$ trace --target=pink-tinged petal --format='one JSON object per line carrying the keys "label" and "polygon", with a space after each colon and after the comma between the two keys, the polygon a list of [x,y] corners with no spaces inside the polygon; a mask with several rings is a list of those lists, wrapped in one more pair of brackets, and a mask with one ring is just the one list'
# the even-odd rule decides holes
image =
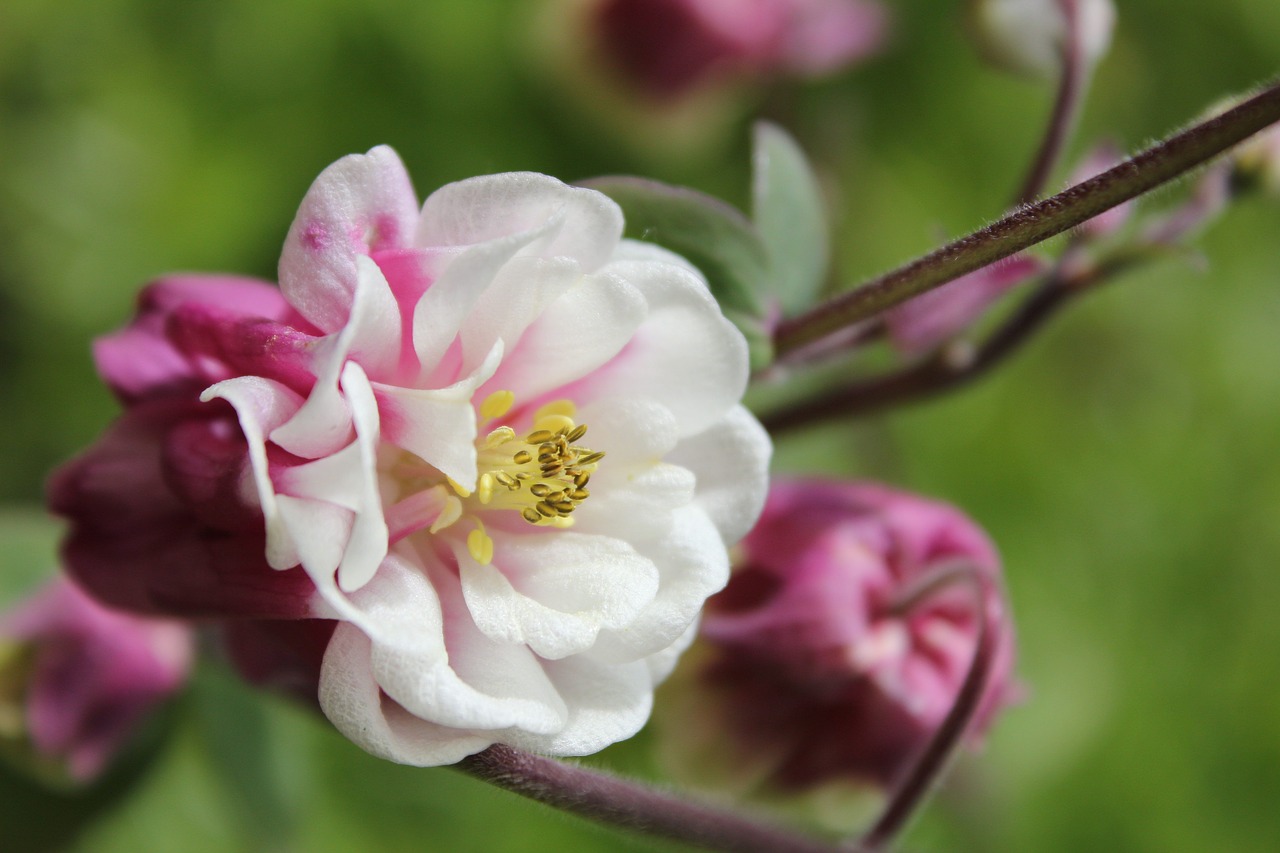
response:
{"label": "pink-tinged petal", "polygon": [[[306,614],[313,590],[303,571],[269,572],[264,556],[264,540],[260,516],[251,530],[208,527],[204,520],[240,517],[236,507],[203,506],[198,514],[170,486],[174,471],[166,461],[168,438],[176,428],[210,415],[208,407],[168,402],[136,407],[113,425],[93,447],[55,472],[48,487],[49,508],[71,521],[70,532],[63,545],[63,561],[69,572],[98,599],[113,606],[140,613],[194,617],[245,616],[288,618]],[[251,488],[239,500],[256,504]],[[217,416],[230,420],[230,412]]]}
{"label": "pink-tinged petal", "polygon": [[661,402],[676,416],[682,436],[696,435],[721,419],[741,399],[749,375],[745,341],[739,331],[725,318],[703,282],[680,267],[654,262],[618,262],[605,269],[630,283],[642,293],[648,306],[647,316],[618,356],[575,387],[587,399],[609,393],[610,389],[624,388],[631,394]]}
{"label": "pink-tinged petal", "polygon": [[697,502],[707,513],[719,530],[726,545],[732,545],[745,535],[760,515],[768,492],[768,468],[772,447],[768,434],[754,417],[743,407],[737,406],[722,420],[701,433],[684,440],[665,458],[671,463],[685,467],[695,475],[697,483]]}
{"label": "pink-tinged petal", "polygon": [[925,352],[962,332],[983,314],[993,303],[1012,289],[1043,273],[1046,268],[1044,262],[1033,256],[1022,255],[977,271],[915,298],[889,311],[883,318],[893,342],[901,351],[912,354]]}
{"label": "pink-tinged petal", "polygon": [[360,278],[348,323],[341,331],[319,342],[314,353],[316,381],[303,405],[293,417],[268,435],[272,441],[295,455],[314,459],[335,452],[352,440],[354,427],[350,407],[338,387],[340,378],[349,358],[354,358],[376,374],[393,374],[399,363],[401,323],[396,302],[379,268],[370,258],[362,256],[356,260]]}
{"label": "pink-tinged petal", "polygon": [[296,557],[295,564],[300,564],[317,584],[333,576],[342,561],[354,524],[355,513],[328,501],[277,494],[275,498],[276,509],[275,513],[280,527],[285,533]]}
{"label": "pink-tinged petal", "polygon": [[381,385],[374,386],[383,422],[383,435],[387,441],[415,454],[469,491],[475,489],[477,480],[476,417],[471,401],[476,389],[492,375],[503,355],[500,341],[473,374],[449,387],[435,390],[421,390]]}
{"label": "pink-tinged petal", "polygon": [[779,58],[789,71],[809,76],[818,76],[832,73],[878,50],[884,44],[890,18],[884,7],[870,0],[811,0],[797,4],[786,31]]}
{"label": "pink-tinged petal", "polygon": [[349,155],[325,169],[308,190],[287,236],[279,265],[280,287],[289,303],[307,320],[326,333],[336,332],[347,323],[358,282],[357,258],[381,251],[409,246],[417,218],[417,200],[408,176],[396,153],[382,145],[363,155]]}
{"label": "pink-tinged petal", "polygon": [[[514,234],[538,232],[541,238],[525,250],[545,257],[565,256],[577,260],[584,272],[592,272],[608,260],[623,231],[623,216],[617,205],[601,193],[569,186],[551,177],[530,172],[518,172],[478,177],[446,185],[429,196],[424,204],[417,234],[417,244],[424,246],[464,246],[502,239]],[[549,222],[555,224],[554,231],[544,231]]]}
{"label": "pink-tinged petal", "polygon": [[514,257],[498,272],[492,283],[477,300],[459,332],[463,355],[462,368],[464,372],[472,370],[500,340],[506,352],[512,352],[526,329],[581,278],[580,266],[571,259],[553,258]]}
{"label": "pink-tinged petal", "polygon": [[697,615],[707,597],[724,587],[729,575],[729,561],[722,539],[713,522],[700,507],[691,505],[675,515],[672,525],[664,536],[641,543],[633,543],[641,555],[651,560],[659,570],[659,590],[656,596],[627,628],[620,632],[603,632],[592,654],[600,659],[618,662],[636,660],[658,652],[680,639]]}
{"label": "pink-tinged petal", "polygon": [[539,753],[569,756],[588,755],[634,735],[647,721],[652,705],[652,681],[644,661],[627,664],[603,663],[591,659],[590,655],[579,655],[546,663],[543,667],[570,710],[568,719],[560,730],[549,736],[528,735],[517,732],[504,737],[504,742]]}
{"label": "pink-tinged petal", "polygon": [[418,302],[413,314],[413,345],[421,370],[416,386],[430,388],[455,381],[457,374],[443,375],[440,368],[447,366],[446,353],[456,344],[460,330],[476,303],[492,284],[502,269],[517,253],[539,240],[545,240],[554,229],[555,223],[548,223],[540,228],[466,247],[451,255],[442,254],[434,259],[435,279]]}
{"label": "pink-tinged petal", "polygon": [[94,341],[94,357],[99,373],[111,389],[126,403],[159,396],[180,395],[206,386],[215,378],[206,374],[201,363],[188,357],[167,336],[168,317],[187,304],[214,307],[239,318],[281,319],[288,314],[288,306],[277,288],[264,282],[230,276],[193,276],[166,277],[150,285],[139,294],[136,318],[127,328]]}
{"label": "pink-tinged petal", "polygon": [[319,690],[321,707],[328,718],[340,732],[369,753],[399,763],[416,766],[434,766],[452,764],[493,744],[496,735],[439,725],[413,715],[384,694],[374,675],[371,663],[372,645],[368,637],[350,623],[340,623],[325,655]]}
{"label": "pink-tinged petal", "polygon": [[[489,387],[512,390],[521,402],[554,392],[559,396],[577,397],[570,388],[560,395],[560,389],[586,377],[589,383],[595,379],[594,372],[624,351],[646,318],[646,301],[629,277],[613,274],[606,270],[583,278],[552,304],[528,327],[513,351],[505,358]],[[632,390],[624,384],[602,383],[599,393]],[[636,389],[643,396],[643,389]]]}
{"label": "pink-tinged petal", "polygon": [[495,555],[492,565],[479,565],[460,541],[454,545],[466,605],[478,629],[494,641],[526,645],[544,659],[557,660],[589,650],[602,629],[618,630],[627,626],[658,591],[658,569],[622,540],[569,532],[553,535],[518,535],[494,531]]}
{"label": "pink-tinged petal", "polygon": [[298,548],[282,518],[271,479],[265,443],[267,435],[295,415],[302,404],[301,398],[290,389],[272,380],[249,376],[223,381],[205,390],[201,396],[203,403],[218,397],[227,400],[236,410],[241,429],[247,441],[255,486],[264,517],[267,537],[267,560],[272,567],[279,569],[291,568],[299,563]]}

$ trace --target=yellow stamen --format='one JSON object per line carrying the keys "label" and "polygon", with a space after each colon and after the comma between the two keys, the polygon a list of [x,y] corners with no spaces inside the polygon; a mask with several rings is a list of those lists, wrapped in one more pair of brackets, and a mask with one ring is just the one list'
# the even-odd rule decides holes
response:
{"label": "yellow stamen", "polygon": [[462,513],[462,503],[456,496],[448,495],[445,500],[439,515],[429,528],[430,533],[436,533],[450,526],[460,518]]}
{"label": "yellow stamen", "polygon": [[447,481],[452,489],[456,492],[458,496],[464,499],[470,497],[471,491],[463,487],[450,477],[446,477]]}
{"label": "yellow stamen", "polygon": [[484,529],[483,524],[476,520],[477,527],[468,534],[467,545],[470,554],[480,565],[489,565],[492,561],[494,550],[494,542]]}
{"label": "yellow stamen", "polygon": [[533,419],[535,423],[551,415],[561,415],[572,419],[576,414],[576,406],[571,400],[565,399],[559,399],[550,402],[540,407],[535,413]]}
{"label": "yellow stamen", "polygon": [[479,412],[483,419],[493,419],[501,417],[509,412],[515,402],[515,394],[509,390],[499,390],[488,395],[481,404]]}

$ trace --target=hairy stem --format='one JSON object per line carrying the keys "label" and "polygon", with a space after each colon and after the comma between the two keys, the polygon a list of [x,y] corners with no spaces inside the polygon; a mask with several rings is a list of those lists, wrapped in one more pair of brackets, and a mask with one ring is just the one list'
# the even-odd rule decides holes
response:
{"label": "hairy stem", "polygon": [[1201,165],[1280,118],[1280,84],[1274,84],[1234,108],[1179,133],[1111,169],[1051,197],[1011,213],[999,221],[780,324],[775,335],[775,351],[779,358],[841,329],[857,324],[909,299],[1064,232],[1113,207],[1146,192]]}
{"label": "hairy stem", "polygon": [[1029,204],[1037,199],[1046,186],[1073,131],[1079,109],[1087,89],[1090,69],[1082,43],[1082,18],[1079,7],[1079,0],[1058,0],[1058,5],[1063,15],[1066,35],[1062,49],[1061,66],[1057,93],[1045,134],[1030,168],[1014,200],[1014,206]]}
{"label": "hairy stem", "polygon": [[703,806],[686,797],[675,796],[604,773],[524,752],[504,745],[496,745],[461,761],[456,767],[471,776],[552,807],[620,829],[666,838],[716,851],[775,851],[779,853],[831,853],[835,850],[857,853],[856,848],[840,848],[726,811]]}

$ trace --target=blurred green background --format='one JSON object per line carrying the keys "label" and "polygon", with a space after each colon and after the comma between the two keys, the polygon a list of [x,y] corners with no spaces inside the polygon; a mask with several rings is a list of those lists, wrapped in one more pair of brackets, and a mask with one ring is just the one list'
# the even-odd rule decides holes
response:
{"label": "blurred green background", "polygon": [[[984,70],[959,32],[960,0],[895,1],[896,35],[885,55],[835,79],[744,93],[690,144],[637,109],[602,109],[556,61],[537,2],[9,0],[0,5],[0,406],[6,429],[0,464],[0,601],[14,599],[53,569],[57,527],[40,512],[42,480],[51,467],[94,439],[117,410],[91,369],[88,340],[126,321],[138,286],[166,270],[221,270],[271,277],[292,213],[314,175],[340,155],[388,142],[403,155],[422,195],[450,179],[527,168],[573,180],[603,173],[640,173],[746,202],[749,118],[764,112],[788,126],[810,150],[833,192],[840,280],[854,282],[994,218],[1018,181],[1048,110],[1049,89]],[[1029,696],[997,725],[983,754],[963,761],[907,839],[907,850],[1269,852],[1280,848],[1280,559],[1280,199],[1240,202],[1198,244],[1208,263],[1170,258],[1084,301],[999,374],[969,392],[873,420],[796,435],[779,446],[777,468],[877,477],[958,503],[985,525],[1002,548],[1020,634],[1020,672]],[[52,794],[0,769],[0,849],[109,851],[582,850],[653,849],[487,789],[447,769],[404,769],[368,757],[298,709],[251,692],[209,666],[134,758],[89,792]],[[1121,0],[1115,45],[1099,71],[1076,150],[1104,136],[1131,150],[1280,70],[1280,7],[1271,0]],[[594,760],[647,773],[649,733]]]}

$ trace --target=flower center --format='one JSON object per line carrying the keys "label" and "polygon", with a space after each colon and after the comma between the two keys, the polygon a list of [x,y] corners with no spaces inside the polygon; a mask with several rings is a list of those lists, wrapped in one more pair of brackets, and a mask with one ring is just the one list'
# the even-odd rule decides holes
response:
{"label": "flower center", "polygon": [[[534,415],[532,429],[521,437],[511,426],[502,425],[489,432],[480,444],[477,455],[478,475],[475,495],[450,481],[451,487],[464,502],[476,501],[481,505],[473,509],[518,511],[526,522],[536,526],[566,528],[573,524],[572,514],[590,495],[587,486],[604,453],[579,444],[589,428],[573,420],[576,408],[570,400],[557,400],[540,408]],[[492,560],[493,542],[478,514],[466,514],[475,527],[467,537],[468,550],[479,563],[487,564]],[[486,398],[479,411],[482,420],[494,421],[506,414],[514,403],[514,395],[507,391],[498,391]],[[460,506],[449,524],[463,513]]]}

